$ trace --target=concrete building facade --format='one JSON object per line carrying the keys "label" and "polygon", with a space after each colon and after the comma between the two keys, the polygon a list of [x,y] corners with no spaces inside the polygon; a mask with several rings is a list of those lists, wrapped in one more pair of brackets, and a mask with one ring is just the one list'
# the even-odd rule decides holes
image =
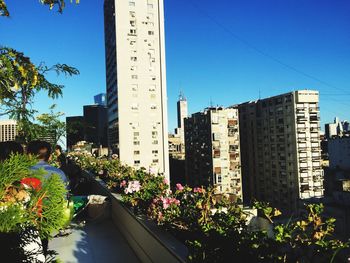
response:
{"label": "concrete building facade", "polygon": [[323,171],[321,165],[320,130],[319,109],[319,95],[317,91],[301,90],[259,100],[236,105],[239,110],[242,163],[242,174],[245,200],[248,204],[255,199],[268,202],[286,212],[296,211],[300,199],[319,198],[323,196]]}
{"label": "concrete building facade", "polygon": [[329,167],[332,169],[342,169],[349,170],[350,172],[350,137],[339,137],[337,138],[329,139],[328,142]]}
{"label": "concrete building facade", "polygon": [[217,193],[224,194],[232,194],[242,200],[241,170],[240,163],[239,121],[238,120],[238,110],[234,109],[226,109],[217,107],[205,109],[205,111],[196,113],[185,119],[185,130],[186,180],[189,185],[194,186],[215,186]]}
{"label": "concrete building facade", "polygon": [[18,123],[14,120],[0,120],[0,142],[10,141],[14,141],[15,140],[18,133],[17,124]]}
{"label": "concrete building facade", "polygon": [[136,168],[144,167],[158,173],[162,173],[169,178],[167,110],[164,29],[163,0],[104,0],[105,32],[106,76],[108,119],[108,134],[109,146],[113,152],[117,153],[122,163],[127,164]]}
{"label": "concrete building facade", "polygon": [[325,124],[325,135],[326,139],[330,139],[332,138],[344,136],[348,136],[350,135],[349,122],[345,120],[344,121],[340,121],[338,117],[335,117],[333,123],[329,123]]}

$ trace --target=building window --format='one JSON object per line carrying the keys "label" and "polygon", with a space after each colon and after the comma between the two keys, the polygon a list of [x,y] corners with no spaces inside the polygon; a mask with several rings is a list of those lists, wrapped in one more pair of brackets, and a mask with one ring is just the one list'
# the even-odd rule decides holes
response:
{"label": "building window", "polygon": [[134,132],[134,136],[139,136],[139,132]]}
{"label": "building window", "polygon": [[134,110],[138,110],[138,104],[137,103],[133,103],[131,106],[131,109]]}
{"label": "building window", "polygon": [[136,29],[130,29],[130,35],[136,35]]}
{"label": "building window", "polygon": [[135,6],[135,2],[133,1],[129,1],[129,6]]}
{"label": "building window", "polygon": [[157,159],[153,159],[152,162],[154,163],[158,163],[160,161]]}
{"label": "building window", "polygon": [[151,80],[154,80],[152,81],[156,80],[156,76],[152,75],[154,76],[151,76]]}
{"label": "building window", "polygon": [[157,145],[158,144],[158,140],[154,140],[153,139],[152,144]]}
{"label": "building window", "polygon": [[131,11],[129,12],[130,16],[134,18],[136,16],[134,11]]}
{"label": "building window", "polygon": [[135,56],[131,57],[131,61],[137,62],[135,61],[137,61],[137,57],[133,57]]}
{"label": "building window", "polygon": [[148,35],[154,35],[154,31],[148,31]]}
{"label": "building window", "polygon": [[152,150],[152,154],[158,154],[158,150]]}
{"label": "building window", "polygon": [[138,85],[137,84],[133,84],[132,87],[132,91],[135,91],[135,93],[138,89]]}
{"label": "building window", "polygon": [[156,86],[155,85],[151,85],[149,88],[150,93],[151,92],[155,92],[156,90]]}
{"label": "building window", "polygon": [[139,155],[140,153],[139,149],[138,151],[137,149],[135,152],[134,150],[134,155]]}
{"label": "building window", "polygon": [[133,144],[136,145],[140,145],[140,141],[134,141]]}
{"label": "building window", "polygon": [[131,40],[130,43],[131,47],[132,46],[136,45],[136,41],[135,40]]}
{"label": "building window", "polygon": [[217,174],[221,174],[221,167],[215,167],[214,169],[214,173]]}
{"label": "building window", "polygon": [[222,181],[222,180],[221,176],[218,176],[218,183],[221,183]]}
{"label": "building window", "polygon": [[136,75],[132,75],[131,78],[134,79],[138,79],[138,76]]}
{"label": "building window", "polygon": [[153,4],[148,4],[147,7],[148,5],[148,9],[153,9]]}
{"label": "building window", "polygon": [[146,18],[147,18],[148,21],[153,21],[154,15],[153,13],[148,13]]}
{"label": "building window", "polygon": [[134,20],[130,20],[130,25],[134,27],[135,25],[136,27],[136,21]]}
{"label": "building window", "polygon": [[158,107],[154,104],[152,104],[151,107],[152,110],[154,110]]}
{"label": "building window", "polygon": [[140,160],[134,160],[134,164],[137,165],[141,164],[140,163]]}

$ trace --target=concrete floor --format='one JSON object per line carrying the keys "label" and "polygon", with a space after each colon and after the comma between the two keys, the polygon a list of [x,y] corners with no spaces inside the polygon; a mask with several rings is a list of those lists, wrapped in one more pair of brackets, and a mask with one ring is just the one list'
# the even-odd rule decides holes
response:
{"label": "concrete floor", "polygon": [[73,233],[67,236],[53,238],[49,243],[49,249],[57,252],[60,260],[65,263],[73,263],[77,262],[82,263],[95,263],[99,262],[107,263],[122,262],[135,263],[140,262],[122,235],[115,227],[110,219],[108,219],[101,222],[89,222],[84,225],[79,225],[73,226]]}

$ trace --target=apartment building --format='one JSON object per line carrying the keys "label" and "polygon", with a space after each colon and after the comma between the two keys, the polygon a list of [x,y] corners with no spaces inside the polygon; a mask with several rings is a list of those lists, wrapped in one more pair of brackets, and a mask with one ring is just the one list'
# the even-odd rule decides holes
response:
{"label": "apartment building", "polygon": [[127,164],[136,168],[143,167],[157,173],[162,173],[169,178],[167,111],[164,29],[163,0],[104,0],[105,32],[106,76],[108,119],[108,136],[109,146],[113,152],[117,153],[122,163]]}
{"label": "apartment building", "polygon": [[203,111],[194,114],[190,117],[185,119],[185,135],[186,175],[186,180],[189,185],[194,186],[215,186],[217,193],[233,194],[242,200],[241,172],[240,161],[239,126],[238,115],[238,110],[234,109],[226,109],[219,107],[214,108],[208,108]]}
{"label": "apartment building", "polygon": [[249,203],[255,199],[269,202],[274,206],[291,213],[296,210],[300,199],[319,198],[323,196],[323,171],[321,165],[320,130],[319,107],[319,91],[301,90],[268,98],[236,105],[239,111],[242,167],[243,191],[245,202]]}
{"label": "apartment building", "polygon": [[344,120],[345,121],[340,121],[338,117],[335,117],[333,123],[329,123],[325,124],[325,135],[326,139],[329,139],[337,137],[345,136],[349,136],[350,132],[350,125],[348,121]]}
{"label": "apartment building", "polygon": [[15,140],[18,133],[17,126],[17,122],[14,120],[0,120],[0,142],[9,141],[13,141]]}

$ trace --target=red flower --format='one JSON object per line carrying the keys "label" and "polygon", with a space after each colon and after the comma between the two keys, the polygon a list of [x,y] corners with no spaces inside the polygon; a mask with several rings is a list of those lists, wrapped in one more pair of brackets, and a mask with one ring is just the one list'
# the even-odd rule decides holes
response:
{"label": "red flower", "polygon": [[24,178],[21,180],[21,184],[28,187],[32,187],[35,190],[40,190],[41,188],[41,181],[39,179],[35,178]]}

